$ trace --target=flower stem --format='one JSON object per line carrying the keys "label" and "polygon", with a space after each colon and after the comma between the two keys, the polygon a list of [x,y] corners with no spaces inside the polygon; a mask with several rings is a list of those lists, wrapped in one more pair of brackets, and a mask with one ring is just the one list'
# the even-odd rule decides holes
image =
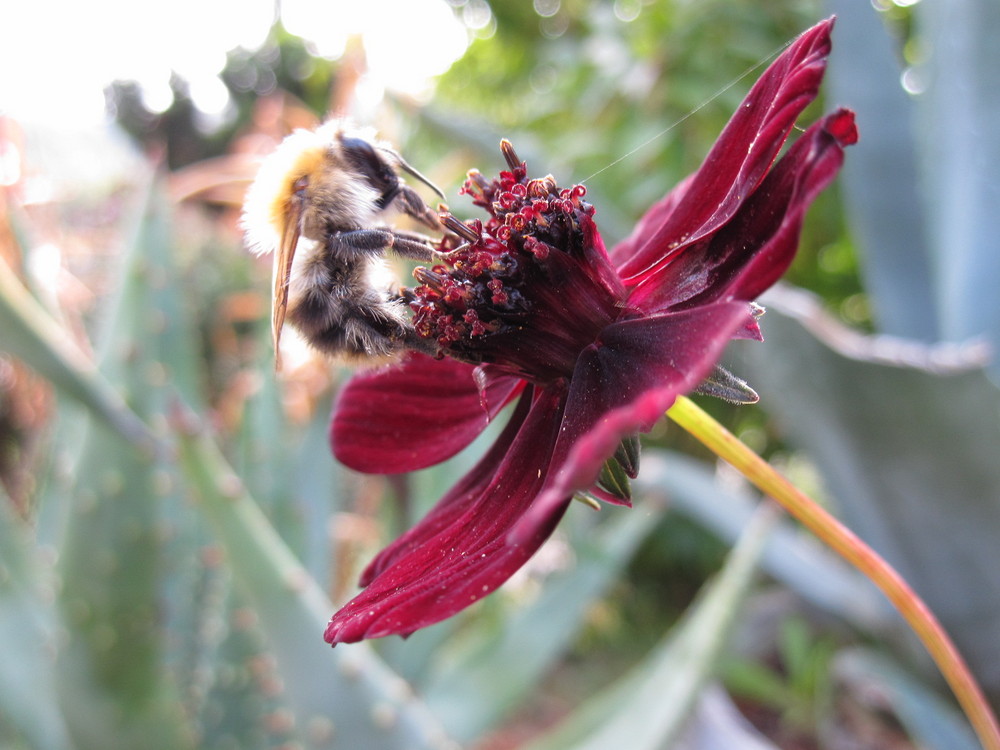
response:
{"label": "flower stem", "polygon": [[699,440],[717,455],[731,464],[759,489],[778,502],[822,541],[854,566],[879,587],[922,641],[952,689],[986,750],[1000,750],[1000,727],[981,690],[956,647],[928,607],[893,568],[862,540],[791,483],[688,398],[681,396],[666,415]]}

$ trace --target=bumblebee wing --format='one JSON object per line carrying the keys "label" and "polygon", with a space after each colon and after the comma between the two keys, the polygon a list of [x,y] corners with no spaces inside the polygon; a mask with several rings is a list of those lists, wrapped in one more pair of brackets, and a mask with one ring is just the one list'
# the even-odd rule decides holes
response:
{"label": "bumblebee wing", "polygon": [[302,203],[293,199],[289,205],[279,245],[275,252],[273,268],[272,313],[272,337],[275,354],[275,367],[280,370],[281,364],[279,345],[281,334],[287,311],[290,277],[296,248],[301,234]]}

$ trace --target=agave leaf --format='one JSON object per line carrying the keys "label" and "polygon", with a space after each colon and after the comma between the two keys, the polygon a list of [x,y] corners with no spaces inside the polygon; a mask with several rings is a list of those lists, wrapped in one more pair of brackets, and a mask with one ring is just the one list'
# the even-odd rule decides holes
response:
{"label": "agave leaf", "polygon": [[[924,207],[935,257],[936,291],[942,318],[942,338],[956,341],[984,334],[997,351],[1000,346],[1000,217],[996,209],[998,194],[996,176],[1000,170],[1000,141],[993,135],[1000,116],[1000,92],[995,75],[1000,66],[1000,48],[994,43],[1000,31],[1000,5],[990,0],[955,0],[947,3],[923,3],[914,10],[926,55],[917,73],[927,90],[918,99],[925,196]],[[1000,360],[994,359],[989,368],[994,377],[1000,375]],[[892,225],[901,223],[894,215]]]}
{"label": "agave leaf", "polygon": [[58,706],[51,700],[58,677],[51,654],[58,630],[58,616],[52,604],[52,577],[31,546],[29,536],[22,522],[15,515],[9,498],[0,488],[0,642],[11,645],[0,663],[0,725],[7,724],[30,746],[39,750],[69,750],[72,745]]}
{"label": "agave leaf", "polygon": [[[872,7],[849,0],[831,0],[831,8],[839,15],[835,38],[837,49],[830,62],[830,87],[838,103],[856,109],[862,138],[843,168],[843,194],[854,233],[859,241],[872,306],[882,332],[929,341],[940,339],[958,341],[983,335],[997,349],[1000,344],[1000,255],[997,251],[1000,221],[996,211],[995,176],[1000,168],[1000,143],[988,135],[1000,116],[1000,92],[994,82],[1000,54],[994,41],[1000,29],[1000,7],[988,0],[960,0],[950,3],[920,3],[915,9],[918,39],[924,53],[922,63],[906,73],[921,93],[911,99],[903,91],[891,41]],[[1000,358],[988,366],[994,379],[1000,374]]]}
{"label": "agave leaf", "polygon": [[931,750],[977,750],[980,746],[963,717],[951,706],[884,655],[865,648],[854,648],[839,652],[834,659],[832,670],[837,680],[855,686],[857,693],[866,694],[873,690],[888,700],[898,718],[921,747]]}
{"label": "agave leaf", "polygon": [[[286,542],[298,553],[302,547],[298,536],[302,530],[295,504],[295,458],[300,448],[299,437],[285,419],[278,381],[268,373],[259,376],[253,393],[244,403],[240,430],[235,436],[234,468],[253,496],[258,499],[269,518]],[[267,366],[262,364],[261,371],[266,373]],[[324,438],[320,445],[328,444]]]}
{"label": "agave leaf", "polygon": [[685,614],[684,618],[641,664],[609,688],[585,703],[555,731],[530,746],[530,750],[583,750],[624,747],[634,750],[657,750],[669,748],[683,730],[702,689],[712,672],[716,659],[735,620],[741,602],[753,581],[756,567],[768,533],[778,515],[776,508],[767,504],[757,513],[715,580],[708,584],[697,601]]}
{"label": "agave leaf", "polygon": [[637,548],[663,515],[664,503],[645,503],[641,511],[621,512],[596,532],[576,535],[571,544],[576,557],[575,565],[564,574],[551,576],[539,597],[532,605],[518,609],[494,628],[482,628],[458,648],[445,653],[421,690],[429,706],[458,741],[467,742],[493,726],[529,695],[531,690],[572,643],[585,619],[586,611],[616,579]]}
{"label": "agave leaf", "polygon": [[276,532],[213,442],[206,437],[190,415],[181,420],[187,423],[181,441],[181,458],[184,471],[199,500],[199,509],[211,524],[235,576],[260,623],[281,680],[282,691],[296,721],[298,743],[307,748],[358,747],[403,748],[435,748],[443,741],[443,731],[421,702],[416,701],[405,682],[387,668],[364,643],[330,651],[322,642],[322,632],[334,607]]}
{"label": "agave leaf", "polygon": [[31,295],[6,263],[0,259],[0,325],[4,332],[0,347],[4,351],[16,356],[53,384],[59,392],[78,401],[124,438],[150,449],[157,442],[146,426],[129,408],[120,395],[97,370],[94,362],[73,343],[73,339]]}
{"label": "agave leaf", "polygon": [[1000,393],[980,369],[963,370],[946,367],[947,359],[962,360],[941,349],[928,349],[923,361],[938,371],[872,355],[880,351],[908,353],[907,360],[916,363],[911,344],[880,338],[870,339],[866,359],[854,333],[839,334],[836,323],[814,312],[806,321],[816,331],[825,331],[831,342],[853,341],[852,352],[833,350],[812,336],[800,323],[775,311],[784,294],[770,296],[766,343],[743,348],[765,407],[774,413],[792,441],[806,450],[816,463],[845,522],[901,572],[942,621],[988,692],[1000,697],[1000,580],[996,575],[996,541],[1000,534],[1000,504],[996,503],[1000,484],[1000,419]]}
{"label": "agave leaf", "polygon": [[66,619],[68,636],[57,657],[59,702],[79,748],[151,747],[180,748],[193,746],[193,738],[183,718],[179,695],[165,672],[164,627],[159,615],[163,533],[154,512],[157,505],[165,499],[155,464],[130,454],[132,446],[95,426],[88,435],[88,443],[104,446],[83,451],[83,466],[90,466],[73,489],[75,497],[59,567],[62,584],[61,606]]}
{"label": "agave leaf", "polygon": [[[194,746],[194,735],[182,709],[179,692],[166,669],[166,627],[161,612],[168,531],[166,508],[181,505],[181,492],[161,437],[153,450],[108,429],[103,421],[92,420],[83,432],[75,466],[52,489],[70,499],[60,551],[61,601],[68,628],[68,639],[57,661],[66,678],[59,681],[60,701],[76,743],[83,747],[115,748],[144,747],[182,748]],[[102,349],[102,373],[143,420],[165,422],[165,408],[173,390],[192,391],[186,365],[195,360],[192,349],[195,338],[183,315],[182,286],[175,281],[166,204],[152,188],[143,206],[129,250],[123,259],[117,293],[109,308]]]}
{"label": "agave leaf", "polygon": [[306,567],[324,590],[329,590],[330,560],[335,559],[336,550],[335,537],[331,532],[330,523],[334,514],[346,508],[345,486],[349,481],[348,472],[332,458],[328,437],[332,399],[326,397],[316,408],[314,416],[301,437],[294,464],[295,470],[292,482],[298,501],[295,509],[301,531],[300,556]]}
{"label": "agave leaf", "polygon": [[854,0],[829,0],[828,7],[838,17],[833,36],[835,53],[829,59],[827,100],[855,110],[861,137],[846,160],[841,172],[842,195],[855,236],[864,251],[860,257],[878,328],[885,333],[927,341],[936,340],[941,332],[933,288],[931,252],[928,243],[924,195],[920,191],[915,118],[916,106],[900,85],[900,67],[890,38],[872,5]]}
{"label": "agave leaf", "polygon": [[[894,611],[876,587],[812,537],[789,522],[778,524],[768,537],[761,562],[761,567],[806,600],[871,632],[881,632],[898,627],[898,619]],[[636,483],[643,497],[669,499],[672,509],[691,517],[729,543],[736,543],[760,502],[755,496],[721,485],[713,468],[697,460],[677,454],[650,450],[643,453],[643,468]]]}

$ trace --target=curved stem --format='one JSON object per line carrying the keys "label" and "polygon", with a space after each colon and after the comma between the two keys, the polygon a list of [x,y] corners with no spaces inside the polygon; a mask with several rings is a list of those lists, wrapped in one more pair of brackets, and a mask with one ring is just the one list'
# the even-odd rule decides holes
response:
{"label": "curved stem", "polygon": [[928,607],[893,568],[870,547],[831,515],[798,489],[688,398],[680,397],[666,415],[719,456],[731,464],[759,489],[779,503],[822,541],[854,566],[879,587],[922,641],[952,689],[986,750],[1000,750],[1000,727],[981,690],[956,647]]}

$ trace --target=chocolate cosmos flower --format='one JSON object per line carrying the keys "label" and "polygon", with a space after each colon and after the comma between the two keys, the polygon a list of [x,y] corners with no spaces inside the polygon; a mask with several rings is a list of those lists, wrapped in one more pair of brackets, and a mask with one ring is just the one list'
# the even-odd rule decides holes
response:
{"label": "chocolate cosmos flower", "polygon": [[760,338],[753,300],[780,277],[794,258],[805,209],[840,169],[844,147],[857,139],[852,112],[840,110],[809,127],[776,164],[776,157],[801,111],[815,98],[824,72],[832,19],[805,32],[762,74],[699,169],[648,211],[628,238],[607,252],[581,185],[561,190],[551,177],[531,180],[507,143],[504,148],[510,169],[491,182],[472,172],[465,188],[490,219],[451,225],[467,242],[452,254],[449,265],[417,270],[414,324],[419,334],[438,343],[440,359],[415,353],[396,367],[357,375],[342,391],[332,424],[332,444],[337,459],[357,470],[376,473],[407,472],[441,462],[466,446],[505,405],[517,401],[497,442],[420,523],[380,553],[361,577],[362,592],[333,616],[324,637],[332,644],[414,631],[447,618],[495,590],[527,561],[554,529],[576,492],[587,491],[601,499],[627,505],[627,497],[598,480],[606,464],[635,475],[631,437],[650,428],[678,398],[706,381],[730,338]]}

